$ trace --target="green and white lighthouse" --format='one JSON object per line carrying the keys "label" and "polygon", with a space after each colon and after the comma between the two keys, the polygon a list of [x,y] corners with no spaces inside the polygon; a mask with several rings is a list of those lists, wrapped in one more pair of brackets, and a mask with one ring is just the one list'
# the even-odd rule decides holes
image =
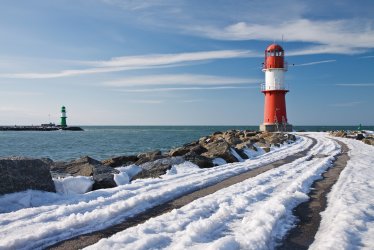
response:
{"label": "green and white lighthouse", "polygon": [[61,119],[60,126],[64,128],[68,127],[67,126],[66,119],[67,118],[66,114],[66,110],[65,106],[62,106],[61,111]]}

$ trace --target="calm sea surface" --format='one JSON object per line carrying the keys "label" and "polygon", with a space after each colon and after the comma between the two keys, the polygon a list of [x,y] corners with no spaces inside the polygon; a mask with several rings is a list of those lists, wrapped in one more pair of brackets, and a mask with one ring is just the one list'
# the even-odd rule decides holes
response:
{"label": "calm sea surface", "polygon": [[[47,157],[56,160],[68,160],[87,155],[99,160],[105,159],[114,156],[134,154],[141,152],[159,149],[163,151],[173,148],[198,139],[203,136],[208,135],[216,131],[224,131],[230,129],[244,129],[257,130],[259,126],[119,126],[105,127],[87,126],[83,132],[73,131],[28,132],[0,131],[0,157],[15,156],[24,156],[40,158]],[[294,126],[295,131],[303,130],[308,131],[322,131],[340,129],[345,129],[354,130],[358,127],[350,126]],[[374,126],[369,127],[363,127],[363,129],[374,130]]]}

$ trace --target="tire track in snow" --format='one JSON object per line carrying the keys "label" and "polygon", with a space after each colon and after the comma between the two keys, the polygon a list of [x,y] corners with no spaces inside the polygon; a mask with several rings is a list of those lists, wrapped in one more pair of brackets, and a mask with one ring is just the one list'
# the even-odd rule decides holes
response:
{"label": "tire track in snow", "polygon": [[311,192],[307,195],[311,198],[294,209],[294,215],[298,217],[299,221],[297,225],[290,231],[284,240],[282,245],[278,249],[292,250],[295,249],[308,249],[313,242],[321,221],[321,217],[320,213],[326,209],[327,205],[327,196],[333,186],[339,178],[341,172],[345,167],[349,159],[348,153],[349,149],[347,145],[341,141],[337,141],[342,148],[342,152],[337,156],[333,167],[329,168],[329,170],[322,175],[324,178],[313,183]]}
{"label": "tire track in snow", "polygon": [[331,155],[336,155],[339,150],[336,143],[323,138],[318,141],[318,145],[311,150],[308,155],[292,162],[270,170],[242,182],[220,190],[212,194],[197,200],[181,208],[154,218],[150,219],[143,224],[128,229],[115,235],[108,239],[104,239],[89,248],[94,249],[146,249],[150,248],[161,249],[240,249],[271,249],[293,223],[292,208],[301,202],[307,199],[307,194],[310,186],[331,164],[333,156],[327,156],[323,159],[311,158],[313,154],[325,153]]}
{"label": "tire track in snow", "polygon": [[[160,205],[156,206],[141,213],[136,216],[127,219],[121,223],[103,230],[82,235],[76,237],[57,244],[48,249],[79,249],[95,243],[101,239],[109,237],[119,232],[142,223],[149,219],[168,212],[174,209],[180,208],[194,201],[195,200],[213,193],[220,190],[241,182],[247,179],[252,178],[270,170],[284,165],[306,156],[313,147],[317,147],[317,150],[324,145],[317,145],[316,139],[308,137],[312,142],[307,148],[294,154],[288,156],[283,159],[279,160],[258,168],[252,169],[248,171],[226,179],[220,182],[196,191]],[[237,165],[243,163],[236,163],[234,164],[230,164],[230,166]]]}

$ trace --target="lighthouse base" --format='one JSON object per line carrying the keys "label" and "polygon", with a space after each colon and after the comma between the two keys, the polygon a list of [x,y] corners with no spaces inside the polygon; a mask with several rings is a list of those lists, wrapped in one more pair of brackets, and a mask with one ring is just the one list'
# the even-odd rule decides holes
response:
{"label": "lighthouse base", "polygon": [[261,124],[260,127],[260,131],[273,132],[292,132],[293,130],[293,126],[290,124]]}

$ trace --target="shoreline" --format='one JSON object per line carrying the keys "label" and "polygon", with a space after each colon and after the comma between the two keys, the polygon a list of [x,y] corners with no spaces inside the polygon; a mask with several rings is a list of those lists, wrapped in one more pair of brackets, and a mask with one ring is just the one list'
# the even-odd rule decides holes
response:
{"label": "shoreline", "polygon": [[0,131],[57,131],[61,130],[74,131],[84,131],[81,127],[73,126],[64,127],[56,126],[18,126],[14,125],[16,126],[0,126]]}

